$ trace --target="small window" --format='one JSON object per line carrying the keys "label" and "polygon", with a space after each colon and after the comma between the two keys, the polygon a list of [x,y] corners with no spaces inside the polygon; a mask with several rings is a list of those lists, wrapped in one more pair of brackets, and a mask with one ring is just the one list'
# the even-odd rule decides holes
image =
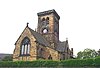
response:
{"label": "small window", "polygon": [[46,28],[45,27],[42,31],[42,33],[46,34],[47,32],[48,34],[48,29]]}
{"label": "small window", "polygon": [[47,17],[46,20],[49,20],[49,17]]}
{"label": "small window", "polygon": [[46,20],[47,24],[49,24],[49,17],[47,17]]}
{"label": "small window", "polygon": [[68,46],[67,48],[67,52],[69,50]]}
{"label": "small window", "polygon": [[52,60],[51,54],[48,58],[50,60]]}
{"label": "small window", "polygon": [[44,51],[42,47],[39,52],[39,55],[42,59],[43,57],[43,53]]}
{"label": "small window", "polygon": [[65,60],[65,54],[63,54],[63,60]]}
{"label": "small window", "polygon": [[45,21],[45,18],[43,18],[42,21]]}

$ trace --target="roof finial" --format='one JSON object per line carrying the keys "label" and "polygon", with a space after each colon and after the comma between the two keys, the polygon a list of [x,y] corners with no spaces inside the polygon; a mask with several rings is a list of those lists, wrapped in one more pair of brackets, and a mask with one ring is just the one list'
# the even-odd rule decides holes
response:
{"label": "roof finial", "polygon": [[66,38],[66,42],[68,43],[68,38]]}
{"label": "roof finial", "polygon": [[27,26],[28,28],[28,24],[29,24],[27,21]]}
{"label": "roof finial", "polygon": [[68,38],[65,39],[68,40]]}

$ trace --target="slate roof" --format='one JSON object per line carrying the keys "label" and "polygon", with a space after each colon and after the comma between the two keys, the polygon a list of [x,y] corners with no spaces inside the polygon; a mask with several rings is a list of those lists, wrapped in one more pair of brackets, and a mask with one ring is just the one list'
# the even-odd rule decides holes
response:
{"label": "slate roof", "polygon": [[57,47],[56,50],[60,52],[64,52],[67,51],[67,47],[69,47],[67,42],[65,41],[61,42],[59,42]]}
{"label": "slate roof", "polygon": [[45,46],[49,46],[49,44],[43,36],[30,28],[29,29],[34,37],[35,37],[37,42]]}
{"label": "slate roof", "polygon": [[[44,46],[48,46],[48,48],[50,44],[48,42],[43,36],[32,29],[28,27],[33,36],[36,38],[36,42],[37,42]],[[67,51],[67,46],[69,49],[68,41],[64,41],[62,42],[60,41],[57,46],[55,50],[60,51],[58,52],[63,52]],[[19,40],[15,41],[17,42]],[[21,36],[21,35],[20,34],[20,36]],[[18,37],[18,39],[19,39],[19,38]],[[15,44],[16,45],[16,42]]]}
{"label": "slate roof", "polygon": [[[34,37],[36,38],[37,42],[45,46],[49,46],[51,44],[49,44],[47,40],[46,42],[46,39],[40,34],[28,27]],[[64,52],[67,51],[67,47],[69,47],[68,42],[69,41],[64,41],[62,42],[60,41],[57,46],[56,50],[60,52]]]}

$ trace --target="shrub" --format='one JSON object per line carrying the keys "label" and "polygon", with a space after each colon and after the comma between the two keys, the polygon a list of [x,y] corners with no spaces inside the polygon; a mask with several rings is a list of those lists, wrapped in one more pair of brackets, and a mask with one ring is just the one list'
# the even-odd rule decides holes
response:
{"label": "shrub", "polygon": [[0,63],[0,67],[86,67],[84,66],[89,67],[100,67],[100,57],[96,57],[98,58],[93,59],[95,58],[89,59],[72,59],[68,60],[56,61],[48,60],[44,60],[30,61],[15,61],[17,62],[9,61],[1,61]]}
{"label": "shrub", "polygon": [[42,61],[42,65],[40,66],[45,67],[57,67],[59,65],[59,61],[55,61],[49,60],[47,61]]}
{"label": "shrub", "polygon": [[68,60],[62,61],[60,62],[61,66],[66,67],[66,66],[69,67],[79,67],[90,66],[94,66],[94,59],[71,59],[73,60]]}
{"label": "shrub", "polygon": [[95,60],[95,66],[98,67],[99,66],[100,68],[100,57],[96,57]]}
{"label": "shrub", "polygon": [[60,62],[61,66],[66,67],[77,67],[82,66],[82,62],[81,64],[82,61],[78,59],[77,60],[73,59],[74,60],[68,60],[62,61]]}

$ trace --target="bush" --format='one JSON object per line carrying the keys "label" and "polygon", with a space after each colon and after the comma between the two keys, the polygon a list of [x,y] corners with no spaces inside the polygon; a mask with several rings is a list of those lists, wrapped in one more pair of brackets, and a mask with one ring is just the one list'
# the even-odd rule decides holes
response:
{"label": "bush", "polygon": [[42,61],[42,63],[41,67],[57,67],[59,65],[59,61],[55,61],[50,60],[46,61]]}
{"label": "bush", "polygon": [[96,67],[100,67],[100,57],[96,57],[95,60],[95,65]]}
{"label": "bush", "polygon": [[39,60],[35,61],[19,61],[15,62],[9,61],[1,61],[0,63],[0,67],[55,67],[59,65],[58,61],[50,61],[52,60],[48,61],[42,61]]}
{"label": "bush", "polygon": [[91,59],[86,59],[85,64],[85,66],[93,66],[91,67],[95,66],[95,59],[93,58]]}
{"label": "bush", "polygon": [[66,67],[81,67],[85,66],[85,60],[75,59],[71,60],[62,61],[60,62],[61,66]]}
{"label": "bush", "polygon": [[95,65],[95,59],[74,59],[70,60],[62,61],[60,62],[61,66],[66,67],[66,66],[69,67],[80,67],[89,66],[94,67]]}
{"label": "bush", "polygon": [[15,61],[17,62],[9,61],[1,61],[0,63],[0,67],[86,67],[84,66],[89,67],[100,67],[100,57],[96,57],[98,58],[93,59],[95,58],[89,59],[72,59],[68,60],[56,61],[48,60],[44,60],[30,61]]}

